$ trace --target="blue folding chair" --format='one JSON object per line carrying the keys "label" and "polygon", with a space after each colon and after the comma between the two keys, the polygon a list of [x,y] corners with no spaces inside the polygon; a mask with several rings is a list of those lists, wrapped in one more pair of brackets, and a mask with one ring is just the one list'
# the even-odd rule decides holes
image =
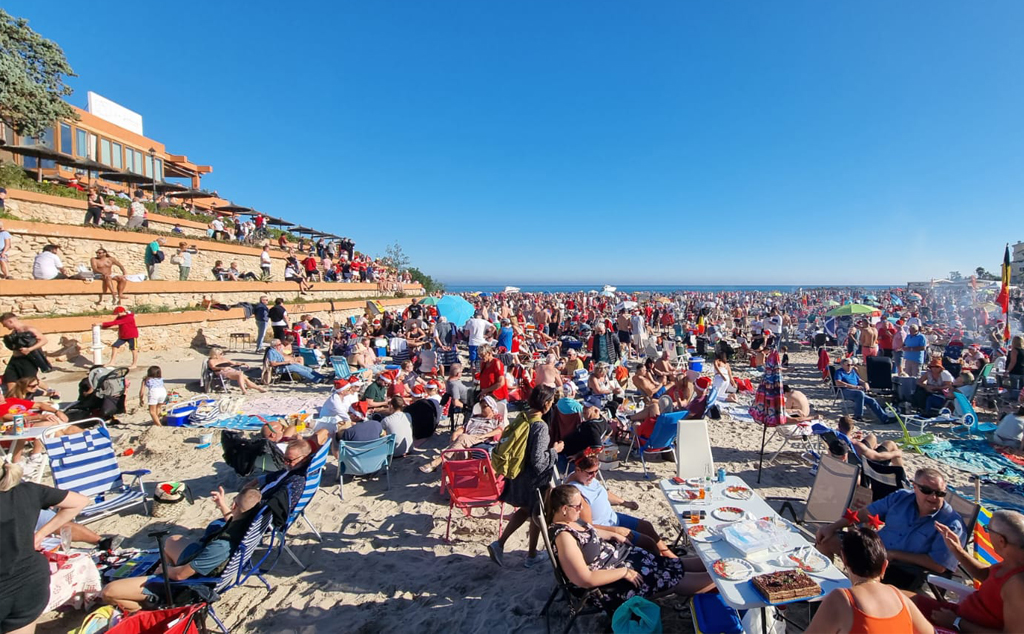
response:
{"label": "blue folding chair", "polygon": [[962,413],[962,417],[960,420],[960,426],[963,430],[957,432],[963,435],[977,435],[982,436],[985,434],[995,432],[999,425],[995,423],[981,423],[977,413],[970,401],[965,395],[959,392],[954,392],[955,405],[958,413]]}
{"label": "blue folding chair", "polygon": [[[90,522],[141,504],[145,513],[149,513],[142,477],[149,474],[150,470],[121,471],[118,465],[109,432],[100,418],[93,418],[75,422],[78,427],[95,421],[100,425],[78,433],[56,436],[57,429],[48,429],[43,436],[43,442],[47,452],[56,488],[77,492],[92,500],[92,504],[84,509],[76,520],[81,523]],[[126,485],[122,475],[134,476],[133,480]]]}
{"label": "blue folding chair", "polygon": [[313,349],[300,347],[296,347],[295,350],[302,358],[305,366],[316,369],[320,368],[323,364]]}
{"label": "blue folding chair", "polygon": [[336,379],[348,379],[352,374],[351,369],[345,357],[337,356],[331,356],[330,360],[334,370]]}
{"label": "blue folding chair", "polygon": [[661,454],[673,452],[675,447],[679,422],[685,418],[688,412],[684,410],[682,411],[659,415],[655,422],[654,427],[649,438],[645,439],[639,436],[638,427],[633,428],[634,437],[631,448],[635,445],[643,466],[645,480],[649,475],[646,463],[646,454]]}
{"label": "blue folding chair", "polygon": [[[318,491],[322,476],[331,447],[331,443],[327,442],[315,453],[311,457],[306,470],[306,476],[303,491],[296,505],[291,511],[283,528],[274,527],[271,537],[271,546],[272,550],[276,539],[278,549],[282,550],[290,556],[293,561],[304,569],[306,568],[288,546],[286,542],[286,535],[289,529],[301,518],[316,537],[317,541],[322,541],[322,536],[305,515],[304,510]],[[274,485],[276,481],[264,487],[265,491]]]}
{"label": "blue folding chair", "polygon": [[389,468],[395,447],[395,434],[388,435],[371,441],[357,442],[338,441],[339,451],[339,496],[343,501],[343,480],[345,475],[370,475],[384,470],[387,481],[388,490],[390,490],[390,481]]}
{"label": "blue folding chair", "polygon": [[[272,516],[267,506],[263,506],[253,518],[239,546],[232,554],[225,568],[219,577],[194,577],[182,580],[170,580],[172,593],[177,588],[202,585],[211,588],[218,597],[228,590],[242,585],[252,576],[256,576],[270,592],[272,587],[263,576],[260,567],[270,554],[270,548],[259,561],[253,563],[253,556],[270,527]],[[209,613],[224,634],[228,634],[228,630],[216,614],[211,603]],[[156,582],[162,582],[163,577],[155,577]]]}

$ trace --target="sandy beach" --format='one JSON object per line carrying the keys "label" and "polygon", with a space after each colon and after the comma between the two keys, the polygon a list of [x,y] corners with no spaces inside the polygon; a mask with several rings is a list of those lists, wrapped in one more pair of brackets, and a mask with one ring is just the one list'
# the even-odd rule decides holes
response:
{"label": "sandy beach", "polygon": [[[420,473],[424,453],[393,462],[390,491],[382,477],[358,478],[346,482],[344,502],[338,496],[336,461],[329,459],[322,488],[307,509],[307,516],[324,536],[321,544],[300,523],[294,527],[289,544],[307,567],[304,571],[284,557],[267,577],[274,589],[269,593],[256,579],[227,593],[215,606],[231,632],[378,632],[399,629],[416,632],[545,632],[545,620],[538,615],[554,584],[550,564],[524,569],[526,530],[519,531],[506,549],[505,568],[499,568],[487,557],[486,546],[497,531],[497,514],[454,515],[451,543],[444,540],[448,500],[438,492],[439,476]],[[170,389],[181,389],[194,378],[202,356],[189,350],[177,358],[167,354],[144,355],[139,369],[132,371],[129,404],[136,410],[121,418],[129,424],[114,428],[119,452],[131,447],[135,455],[119,458],[123,469],[150,468],[149,484],[172,479],[187,482],[198,499],[193,506],[183,505],[179,517],[157,521],[138,513],[124,513],[91,524],[98,532],[124,534],[127,546],[151,548],[155,543],[146,533],[172,525],[198,533],[219,514],[206,498],[218,485],[235,492],[244,481],[224,463],[219,446],[196,450],[200,430],[189,428],[153,428],[146,413],[137,407],[138,381],[148,363],[161,364]],[[761,428],[758,424],[725,419],[708,422],[712,448],[716,464],[741,477],[761,495],[805,497],[814,478],[796,450],[784,451],[775,463],[765,466],[761,484],[756,484]],[[657,479],[674,475],[674,464],[655,460],[652,479],[645,481],[639,462],[633,460],[606,474],[608,489],[641,505],[637,515],[651,521],[662,534],[674,540],[679,526],[657,485]],[[834,422],[836,414],[815,366],[815,354],[798,351],[784,380],[806,393],[815,408]],[[659,601],[666,631],[693,631],[688,613],[678,614],[670,597]],[[64,632],[80,623],[81,611],[64,616],[52,612],[41,619],[39,632]],[[321,401],[327,388],[274,386],[273,396]],[[945,468],[952,486],[970,492],[974,487],[964,472]],[[883,439],[898,436],[898,428],[868,422],[863,425]],[[943,466],[924,456],[907,453],[908,472],[920,466]],[[597,631],[610,622],[602,617],[587,617],[577,631]],[[62,381],[60,367],[48,376],[66,394],[74,393],[73,381]],[[433,451],[446,445],[446,423],[427,445]],[[983,487],[985,499],[1007,500],[1009,495],[993,486]],[[234,360],[255,362],[254,354],[230,353]],[[779,447],[779,439],[769,443],[768,456]],[[267,397],[250,393],[246,402]],[[552,619],[561,619],[565,612],[558,608]]]}

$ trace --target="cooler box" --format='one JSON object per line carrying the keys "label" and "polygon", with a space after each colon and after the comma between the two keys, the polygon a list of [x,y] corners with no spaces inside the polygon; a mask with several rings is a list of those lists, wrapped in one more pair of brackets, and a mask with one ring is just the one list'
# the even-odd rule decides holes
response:
{"label": "cooler box", "polygon": [[693,357],[689,360],[688,369],[697,372],[703,372],[703,367],[704,359],[700,357]]}
{"label": "cooler box", "polygon": [[738,612],[726,604],[719,593],[708,593],[694,595],[690,601],[691,615],[694,622],[694,628],[697,634],[739,634],[744,631]]}
{"label": "cooler box", "polygon": [[187,425],[191,416],[196,410],[201,403],[214,402],[212,399],[202,399],[204,400],[193,401],[176,406],[169,411],[165,416],[165,425],[175,427],[181,427]]}
{"label": "cooler box", "polygon": [[383,338],[376,338],[374,341],[374,346],[376,350],[376,356],[381,357],[387,356],[387,340]]}

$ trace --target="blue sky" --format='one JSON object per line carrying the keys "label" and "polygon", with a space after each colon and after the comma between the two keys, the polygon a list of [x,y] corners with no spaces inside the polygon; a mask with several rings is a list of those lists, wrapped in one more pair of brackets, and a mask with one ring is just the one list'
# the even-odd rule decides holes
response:
{"label": "blue sky", "polygon": [[72,3],[7,0],[4,8],[62,46],[75,71],[73,104],[83,106],[89,89],[143,114],[146,134],[200,163],[215,166],[203,183],[241,204],[355,238],[358,248],[377,254],[396,239],[421,269],[447,282],[539,283],[543,282],[726,284],[902,283],[983,267],[997,271],[1004,243],[1024,239],[1019,223],[1024,192],[1024,37],[1024,2],[743,2],[375,1],[322,3],[237,2],[175,3],[95,2],[80,12]]}

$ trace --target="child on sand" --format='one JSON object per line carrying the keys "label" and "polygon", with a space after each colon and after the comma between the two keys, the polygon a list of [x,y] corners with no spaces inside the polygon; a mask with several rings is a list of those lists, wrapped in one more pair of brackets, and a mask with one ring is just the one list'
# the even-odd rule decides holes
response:
{"label": "child on sand", "polygon": [[117,306],[113,312],[115,319],[111,321],[95,324],[105,329],[117,327],[119,336],[111,346],[111,357],[108,365],[113,366],[121,345],[127,344],[132,356],[132,362],[129,368],[134,369],[137,365],[139,352],[137,348],[137,341],[139,334],[134,315],[122,306]]}
{"label": "child on sand", "polygon": [[[147,404],[154,425],[161,426],[160,418],[161,408],[167,397],[167,392],[162,377],[162,371],[160,367],[155,365],[149,367],[146,377],[142,383],[140,388],[139,397],[140,406]],[[148,389],[148,398],[144,396]]]}

